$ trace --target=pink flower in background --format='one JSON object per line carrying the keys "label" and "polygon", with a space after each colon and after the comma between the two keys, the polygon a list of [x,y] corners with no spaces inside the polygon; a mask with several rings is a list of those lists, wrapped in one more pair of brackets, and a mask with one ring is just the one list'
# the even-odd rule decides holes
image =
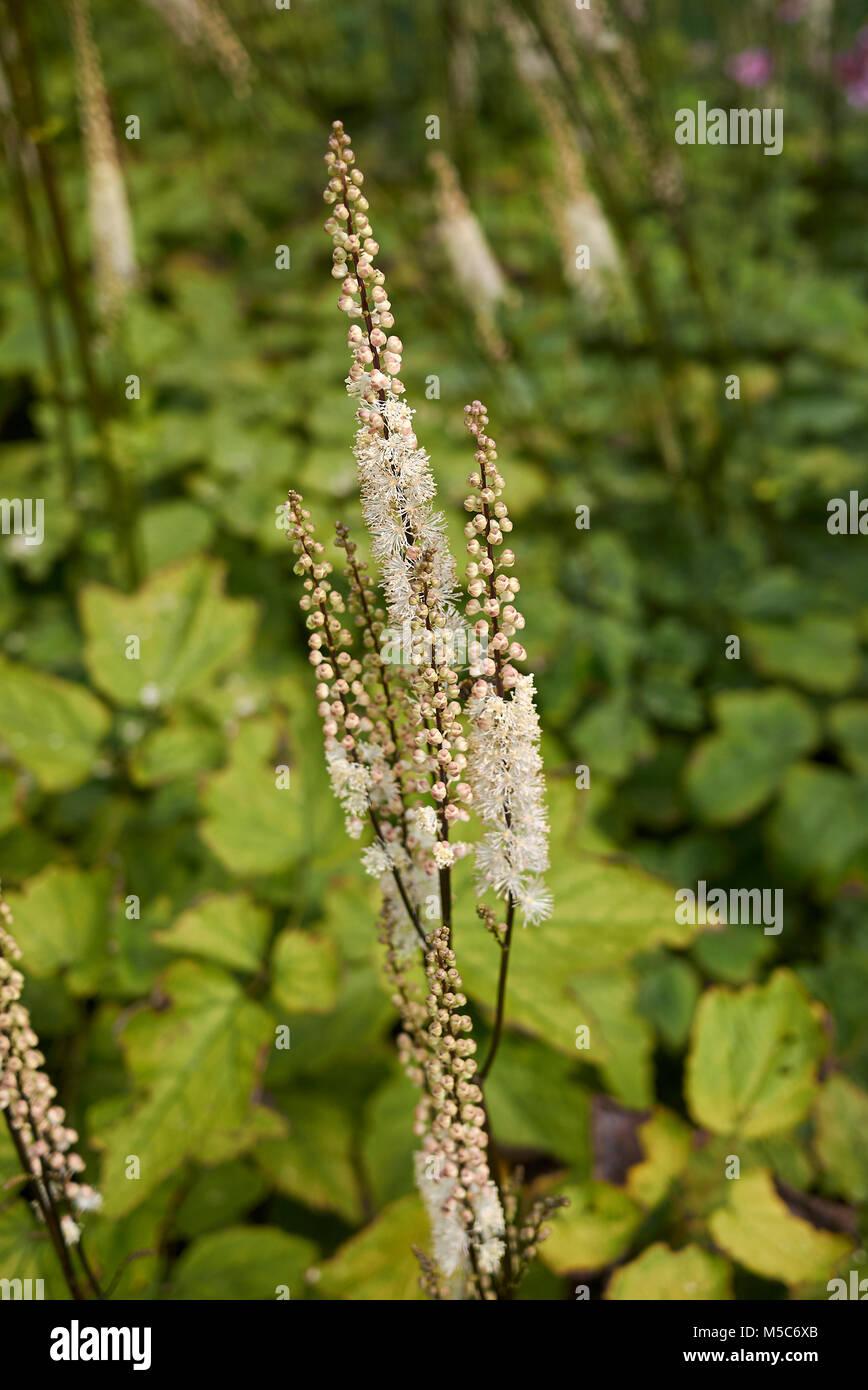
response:
{"label": "pink flower in background", "polygon": [[858,33],[852,49],[836,58],[836,68],[844,89],[848,104],[859,109],[868,108],[868,26]]}
{"label": "pink flower in background", "polygon": [[740,85],[751,87],[762,87],[770,80],[773,70],[773,58],[766,48],[751,48],[742,51],[729,59],[726,65],[727,75]]}

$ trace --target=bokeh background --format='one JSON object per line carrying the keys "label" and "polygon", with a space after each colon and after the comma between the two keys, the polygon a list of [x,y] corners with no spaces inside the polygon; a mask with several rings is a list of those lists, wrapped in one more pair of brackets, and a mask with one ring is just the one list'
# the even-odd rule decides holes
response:
{"label": "bokeh background", "polygon": [[[337,519],[358,523],[345,340],[321,202],[328,123],[341,116],[353,136],[405,354],[404,381],[460,548],[468,399],[487,401],[507,483],[531,668],[537,673],[553,824],[554,920],[517,936],[505,1043],[488,1091],[498,1142],[531,1183],[571,1195],[521,1296],[643,1298],[826,1298],[829,1278],[868,1269],[864,1246],[868,1172],[868,538],[827,532],[827,502],[868,488],[868,321],[864,206],[868,183],[868,37],[859,0],[733,0],[721,7],[666,0],[517,0],[291,0],[160,0],[45,7],[4,0],[2,246],[0,250],[0,489],[6,498],[44,498],[44,543],[0,536],[0,876],[16,917],[31,1010],[105,1203],[84,1232],[92,1261],[117,1298],[228,1298],[413,1299],[426,1227],[411,1179],[413,1091],[393,1057],[394,1018],[380,975],[373,895],[328,792],[289,550],[274,513],[290,485],[303,491],[325,533]],[[674,144],[674,111],[697,104],[783,108],[784,152]],[[703,879],[713,886],[784,889],[784,928],[677,926],[672,892]],[[0,1275],[46,1277],[51,1297],[64,1297],[46,1242],[12,1186],[0,1203]],[[496,960],[465,891],[456,940],[482,1039],[489,1024]],[[0,1174],[15,1170],[0,1138]]]}

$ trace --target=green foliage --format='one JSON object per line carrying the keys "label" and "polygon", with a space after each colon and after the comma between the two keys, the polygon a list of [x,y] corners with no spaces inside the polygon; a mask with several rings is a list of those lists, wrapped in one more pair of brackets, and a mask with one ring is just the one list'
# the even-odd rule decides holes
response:
{"label": "green foliage", "polygon": [[547,1267],[560,1274],[566,1274],[573,1270],[598,1271],[614,1263],[625,1254],[641,1222],[641,1211],[624,1191],[600,1181],[581,1184],[567,1184],[561,1193],[569,1198],[570,1206],[561,1211],[549,1237],[541,1248],[541,1256]]}
{"label": "green foliage", "polygon": [[[101,1185],[107,1214],[120,1215],[130,1210],[188,1158],[214,1164],[238,1155],[264,1133],[281,1129],[278,1118],[254,1105],[254,1093],[273,1031],[266,1011],[247,998],[232,978],[216,967],[184,961],[169,968],[161,984],[162,1008],[135,1014],[122,1034],[123,1049],[137,1091],[131,1115],[120,1117],[105,1135]],[[132,1181],[125,1168],[128,1154],[138,1156],[141,1175]]]}
{"label": "green foliage", "polygon": [[764,1170],[758,1170],[729,1184],[729,1201],[712,1214],[709,1224],[711,1234],[719,1247],[748,1269],[769,1279],[778,1280],[790,1286],[825,1282],[851,1247],[848,1238],[818,1229],[790,1211],[776,1191],[770,1174]]}
{"label": "green foliage", "polygon": [[179,1261],[173,1276],[171,1294],[176,1299],[261,1299],[266,1290],[288,1290],[279,1297],[304,1298],[304,1273],[315,1251],[312,1243],[274,1228],[236,1226],[202,1236],[192,1242]]}
{"label": "green foliage", "polygon": [[109,719],[103,704],[88,691],[67,681],[0,659],[0,739],[14,762],[31,771],[43,789],[54,792],[66,790],[86,780],[93,771],[99,747],[109,727]]}
{"label": "green foliage", "polygon": [[715,1300],[731,1298],[731,1276],[726,1262],[697,1246],[688,1246],[675,1252],[661,1243],[647,1248],[638,1258],[618,1268],[607,1287],[606,1297],[613,1300],[642,1300],[647,1301],[670,1300]]}
{"label": "green foliage", "polygon": [[747,1139],[762,1137],[791,1128],[808,1111],[814,1091],[818,1063],[824,1049],[822,1030],[817,1012],[796,980],[788,972],[780,971],[765,986],[748,986],[737,994],[715,988],[705,993],[697,1009],[688,1064],[686,1088],[689,1106],[696,1121],[714,1132]]}

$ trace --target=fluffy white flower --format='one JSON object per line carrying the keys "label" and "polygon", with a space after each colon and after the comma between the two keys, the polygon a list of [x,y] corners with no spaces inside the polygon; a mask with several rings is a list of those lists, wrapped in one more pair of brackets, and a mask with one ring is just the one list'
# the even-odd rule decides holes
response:
{"label": "fluffy white flower", "polygon": [[475,1215],[474,1231],[484,1241],[503,1234],[505,1229],[505,1219],[496,1186],[493,1181],[489,1181],[476,1196],[472,1203]]}
{"label": "fluffy white flower", "polygon": [[477,890],[480,895],[490,888],[503,899],[513,896],[528,923],[542,921],[550,912],[550,900],[538,877],[548,868],[548,823],[544,800],[544,785],[539,747],[540,733],[532,675],[518,675],[511,697],[501,697],[492,689],[470,702],[471,731],[467,779],[474,788],[474,804],[487,831],[476,850]]}
{"label": "fluffy white flower", "polygon": [[381,844],[375,843],[369,846],[362,852],[361,861],[366,872],[373,877],[378,878],[390,872],[391,862],[387,853]]}
{"label": "fluffy white flower", "polygon": [[60,1224],[64,1241],[67,1246],[73,1246],[79,1242],[81,1233],[81,1229],[70,1214],[64,1214],[61,1218]]}
{"label": "fluffy white flower", "polygon": [[325,752],[332,788],[344,811],[347,831],[351,838],[358,838],[364,826],[364,818],[368,811],[370,803],[371,772],[363,763],[350,761],[344,749],[339,745],[332,744]]}
{"label": "fluffy white flower", "polygon": [[413,808],[409,813],[409,818],[418,834],[431,837],[436,837],[438,830],[438,821],[436,813],[433,807],[425,805]]}
{"label": "fluffy white flower", "polygon": [[83,1186],[78,1189],[72,1200],[76,1210],[83,1213],[100,1211],[103,1204],[103,1198],[101,1193],[87,1186]]}
{"label": "fluffy white flower", "polygon": [[477,1262],[481,1273],[496,1274],[500,1268],[506,1249],[505,1242],[498,1238],[492,1238],[479,1245],[477,1249]]}
{"label": "fluffy white flower", "polygon": [[435,582],[446,604],[452,599],[456,586],[454,563],[446,544],[444,518],[431,507],[436,490],[427,452],[419,446],[412,429],[412,411],[399,397],[388,391],[380,408],[386,430],[375,429],[363,423],[357,433],[355,448],[363,512],[372,540],[372,551],[380,565],[391,625],[398,628],[412,617],[411,596],[414,571],[419,555],[425,552],[434,571]]}
{"label": "fluffy white flower", "polygon": [[505,1232],[505,1218],[496,1187],[493,1181],[489,1181],[472,1200],[475,1217],[473,1231],[476,1242],[477,1260],[481,1272],[493,1274],[499,1270],[506,1248],[503,1237]]}
{"label": "fluffy white flower", "polygon": [[541,878],[532,878],[524,885],[519,893],[517,901],[526,925],[535,925],[550,917],[553,905],[551,894]]}
{"label": "fluffy white flower", "polygon": [[452,866],[455,861],[455,852],[453,847],[446,842],[438,840],[432,847],[432,853],[434,861],[438,869],[444,869]]}
{"label": "fluffy white flower", "polygon": [[469,1265],[469,1241],[467,1232],[451,1199],[456,1183],[456,1179],[439,1176],[438,1156],[420,1152],[414,1158],[416,1182],[431,1223],[434,1258],[442,1273],[448,1278]]}

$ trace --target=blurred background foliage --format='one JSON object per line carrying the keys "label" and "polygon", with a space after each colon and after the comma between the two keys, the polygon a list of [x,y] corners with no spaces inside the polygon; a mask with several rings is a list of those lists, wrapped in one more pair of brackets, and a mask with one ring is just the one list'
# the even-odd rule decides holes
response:
{"label": "blurred background foliage", "polygon": [[[487,401],[507,482],[532,667],[538,677],[553,824],[553,921],[518,935],[510,991],[510,1029],[488,1090],[497,1140],[533,1183],[570,1193],[523,1297],[572,1297],[575,1283],[612,1298],[824,1297],[831,1276],[868,1267],[864,1247],[868,1173],[868,569],[865,537],[827,533],[827,500],[868,486],[868,265],[862,211],[868,183],[868,57],[857,0],[593,1],[590,15],[565,0],[295,0],[287,11],[262,0],[91,0],[92,49],[83,5],[46,8],[5,0],[3,241],[0,251],[0,472],[3,496],[45,498],[45,543],[0,537],[0,875],[16,916],[33,1015],[106,1203],[85,1232],[92,1260],[119,1297],[253,1297],[416,1298],[414,1245],[427,1239],[411,1176],[413,1090],[397,1069],[374,929],[375,901],[329,796],[286,539],[274,514],[289,485],[302,489],[322,528],[357,518],[345,341],[321,226],[326,128],[339,115],[353,135],[406,355],[405,379],[460,554],[467,399]],[[784,931],[676,926],[672,891],[700,879],[716,886],[784,888]],[[136,284],[102,282],[87,193],[104,149],[119,151],[135,240]],[[674,111],[697,103],[782,107],[784,151],[674,145]],[[63,1297],[44,1239],[14,1199],[0,1208],[0,1273],[42,1276]],[[496,960],[465,891],[456,942],[483,1038],[489,1024]],[[115,142],[80,120],[76,76],[94,112],[94,52],[101,66]],[[275,1025],[290,1026],[291,1049],[274,1049]],[[141,1179],[125,1177],[127,1155],[141,1157]],[[591,245],[591,269],[576,269],[579,244]],[[275,767],[290,767],[290,789],[275,789]]]}

